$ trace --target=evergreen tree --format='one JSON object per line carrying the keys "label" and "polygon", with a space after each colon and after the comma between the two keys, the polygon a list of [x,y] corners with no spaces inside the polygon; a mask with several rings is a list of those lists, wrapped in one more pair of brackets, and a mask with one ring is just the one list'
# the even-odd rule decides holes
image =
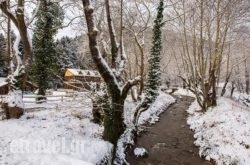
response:
{"label": "evergreen tree", "polygon": [[81,40],[85,40],[87,39],[82,37],[84,36],[76,36],[75,38],[71,38],[67,36],[64,36],[56,41],[56,50],[58,58],[58,64],[61,69],[70,68],[75,68],[88,69],[93,70],[91,69],[96,69],[95,65],[91,57],[91,54],[89,50],[88,45],[84,44],[87,42]]}
{"label": "evergreen tree", "polygon": [[150,52],[150,56],[148,60],[149,66],[148,77],[145,88],[145,98],[142,104],[142,107],[146,107],[154,101],[158,95],[158,91],[161,84],[160,62],[161,57],[162,41],[162,34],[161,29],[164,23],[161,21],[163,21],[163,17],[164,5],[163,0],[160,0],[160,3],[157,10],[158,11],[157,16],[154,22],[153,33],[153,45]]}
{"label": "evergreen tree", "polygon": [[32,68],[32,72],[33,78],[39,87],[38,92],[39,95],[45,95],[45,92],[48,86],[49,81],[53,79],[53,74],[54,76],[57,72],[57,60],[55,46],[53,38],[54,37],[56,33],[58,28],[57,27],[61,25],[62,21],[62,13],[58,3],[52,2],[49,0],[43,0],[40,5],[40,9],[38,13],[37,18],[35,25],[33,40],[33,47],[34,60]]}
{"label": "evergreen tree", "polygon": [[63,37],[59,40],[56,43],[56,50],[58,54],[59,60],[58,59],[58,64],[60,67],[61,68],[77,68],[80,66],[78,66],[79,64],[77,56],[79,56],[78,53],[78,47],[77,42],[79,42],[77,38],[70,38],[66,36],[64,37]]}

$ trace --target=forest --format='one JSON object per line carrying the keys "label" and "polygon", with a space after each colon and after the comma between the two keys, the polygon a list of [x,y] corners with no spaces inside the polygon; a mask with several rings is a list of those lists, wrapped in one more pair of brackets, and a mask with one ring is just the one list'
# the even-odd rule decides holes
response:
{"label": "forest", "polygon": [[96,164],[135,165],[154,164],[179,165],[183,164],[250,165],[250,159],[250,17],[250,0],[244,0],[94,0],[0,0],[0,164],[32,164],[36,165],[79,164],[83,165]]}

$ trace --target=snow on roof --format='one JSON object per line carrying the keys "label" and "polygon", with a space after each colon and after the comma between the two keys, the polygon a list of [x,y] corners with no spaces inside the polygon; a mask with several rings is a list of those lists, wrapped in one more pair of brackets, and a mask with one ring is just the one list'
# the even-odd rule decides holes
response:
{"label": "snow on roof", "polygon": [[4,85],[8,84],[6,80],[8,80],[4,77],[0,77],[0,87],[4,86]]}
{"label": "snow on roof", "polygon": [[77,76],[95,76],[99,77],[100,75],[98,71],[93,70],[89,70],[75,69],[66,69],[69,71],[74,75]]}

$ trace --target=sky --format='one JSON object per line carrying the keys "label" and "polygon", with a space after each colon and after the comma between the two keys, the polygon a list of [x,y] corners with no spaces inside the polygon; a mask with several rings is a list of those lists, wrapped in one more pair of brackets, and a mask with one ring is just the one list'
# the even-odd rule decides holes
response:
{"label": "sky", "polygon": [[[59,39],[63,37],[64,36],[74,37],[81,34],[82,33],[81,26],[78,24],[76,23],[79,23],[79,19],[75,19],[70,25],[61,29],[59,29],[57,34],[55,37],[55,39]],[[83,12],[79,9],[82,9],[78,6],[74,5],[70,6],[64,8],[65,14],[64,19],[63,26],[69,24],[67,23],[71,21],[70,20],[78,16],[83,14]],[[30,18],[32,17],[32,13],[34,10],[36,6],[32,2],[31,4],[27,4],[25,7],[25,13],[28,18]],[[18,31],[14,24],[12,22],[11,27],[15,34],[18,34]],[[29,27],[29,34],[31,38],[32,36],[32,28]],[[4,30],[1,28],[0,27],[0,32],[4,34]],[[12,10],[13,14],[14,12],[14,7]],[[3,24],[3,26],[7,26],[5,25]],[[34,23],[35,19],[33,22]],[[80,19],[82,19],[81,17]]]}

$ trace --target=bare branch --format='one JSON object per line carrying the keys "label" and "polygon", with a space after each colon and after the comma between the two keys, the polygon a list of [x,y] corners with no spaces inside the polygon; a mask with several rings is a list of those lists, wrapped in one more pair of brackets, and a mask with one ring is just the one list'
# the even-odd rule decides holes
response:
{"label": "bare branch", "polygon": [[128,92],[131,88],[132,87],[135,85],[136,85],[140,82],[141,78],[141,76],[138,76],[132,80],[127,81],[123,87],[122,89],[122,93],[121,94],[124,99],[125,96],[125,99]]}

